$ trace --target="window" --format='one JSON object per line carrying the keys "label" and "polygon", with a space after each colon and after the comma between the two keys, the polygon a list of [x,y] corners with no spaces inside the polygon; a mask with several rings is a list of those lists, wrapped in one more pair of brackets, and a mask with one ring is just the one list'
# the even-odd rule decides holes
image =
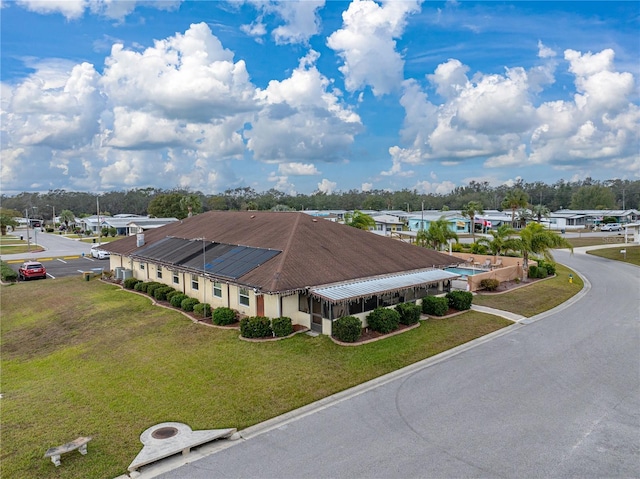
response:
{"label": "window", "polygon": [[145,266],[144,263],[140,263],[139,268],[141,270],[145,270]]}
{"label": "window", "polygon": [[156,271],[156,275],[157,279],[162,279],[162,271],[161,267],[158,267]]}
{"label": "window", "polygon": [[214,282],[213,285],[213,296],[218,298],[222,298],[222,284],[219,282]]}
{"label": "window", "polygon": [[178,284],[180,283],[179,278],[179,274],[177,272],[173,272],[173,282],[174,284]]}
{"label": "window", "polygon": [[199,279],[197,275],[193,275],[192,273],[191,278],[191,286],[192,290],[199,290]]}
{"label": "window", "polygon": [[349,303],[349,314],[353,315],[354,314],[362,313],[363,311],[363,301],[362,299],[358,299],[357,301]]}
{"label": "window", "polygon": [[246,288],[240,288],[239,295],[239,302],[240,304],[245,306],[249,306],[249,290]]}
{"label": "window", "polygon": [[310,311],[309,302],[309,298],[308,296],[304,294],[300,294],[298,297],[299,301],[299,311],[307,313],[311,312]]}

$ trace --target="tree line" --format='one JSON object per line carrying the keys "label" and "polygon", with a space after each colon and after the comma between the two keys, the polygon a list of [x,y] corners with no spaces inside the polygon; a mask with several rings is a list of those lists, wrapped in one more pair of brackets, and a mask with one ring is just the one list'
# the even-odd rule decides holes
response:
{"label": "tree line", "polygon": [[540,205],[551,211],[562,209],[640,209],[640,181],[633,181],[616,179],[603,181],[588,179],[572,182],[560,180],[551,185],[540,182],[527,183],[523,179],[511,186],[492,187],[486,182],[471,181],[467,186],[458,187],[448,194],[422,194],[415,190],[405,189],[397,191],[378,190],[364,191],[356,190],[342,191],[329,194],[317,191],[311,194],[290,195],[274,189],[258,192],[250,187],[238,187],[216,194],[210,194],[184,189],[139,188],[123,191],[114,191],[97,194],[89,192],[72,192],[59,189],[46,192],[23,192],[12,196],[0,195],[1,209],[17,211],[21,215],[50,221],[55,213],[57,217],[64,210],[70,211],[79,217],[97,214],[98,203],[101,215],[132,214],[182,218],[205,211],[214,210],[399,210],[409,211],[432,210],[463,210],[471,203],[480,205],[482,209],[510,210],[505,201],[515,197],[532,207]]}

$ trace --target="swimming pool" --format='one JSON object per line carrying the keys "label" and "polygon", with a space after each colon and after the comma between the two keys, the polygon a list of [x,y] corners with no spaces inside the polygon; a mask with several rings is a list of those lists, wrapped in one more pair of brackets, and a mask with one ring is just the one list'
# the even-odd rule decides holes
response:
{"label": "swimming pool", "polygon": [[444,269],[446,270],[444,271],[449,271],[456,274],[459,274],[465,277],[468,276],[472,276],[476,274],[487,272],[487,270],[475,269],[471,268],[453,267],[449,267]]}

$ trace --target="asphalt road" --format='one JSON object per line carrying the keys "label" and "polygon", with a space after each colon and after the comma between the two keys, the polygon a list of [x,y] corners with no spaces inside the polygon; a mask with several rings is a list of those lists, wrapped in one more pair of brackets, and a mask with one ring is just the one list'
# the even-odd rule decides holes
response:
{"label": "asphalt road", "polygon": [[[303,409],[241,432],[243,438],[220,447],[215,453],[157,476],[167,479],[207,479],[212,477],[273,478],[474,478],[640,478],[640,267],[585,255],[556,252],[556,259],[581,273],[591,288],[574,302],[538,316],[528,324],[515,325],[454,354],[428,360]],[[211,424],[211,428],[234,427],[230,424]]]}
{"label": "asphalt road", "polygon": [[[32,243],[32,248],[37,239],[37,244],[45,249],[45,251],[4,255],[0,258],[16,271],[21,263],[26,260],[32,260],[41,261],[47,269],[48,278],[52,279],[79,274],[84,271],[91,271],[95,268],[109,268],[109,261],[91,258],[90,251],[92,244],[68,238],[63,235],[44,233],[40,231],[36,232],[31,228],[29,231]],[[26,229],[17,229],[14,234],[26,236]]]}

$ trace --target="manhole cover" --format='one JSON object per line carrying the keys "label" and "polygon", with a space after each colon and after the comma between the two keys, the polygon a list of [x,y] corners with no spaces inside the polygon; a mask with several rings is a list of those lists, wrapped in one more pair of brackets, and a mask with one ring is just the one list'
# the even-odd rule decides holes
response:
{"label": "manhole cover", "polygon": [[162,427],[152,432],[151,436],[156,439],[165,439],[170,438],[174,436],[178,433],[178,429],[174,427]]}

